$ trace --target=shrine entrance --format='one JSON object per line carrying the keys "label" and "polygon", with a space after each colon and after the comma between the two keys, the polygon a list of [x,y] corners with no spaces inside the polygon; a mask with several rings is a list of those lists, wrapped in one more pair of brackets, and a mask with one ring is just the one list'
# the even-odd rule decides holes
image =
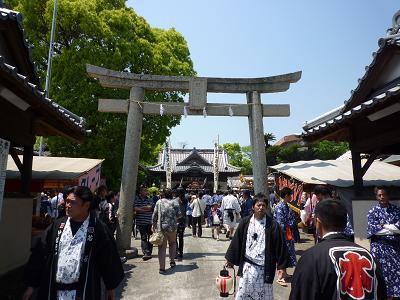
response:
{"label": "shrine entrance", "polygon": [[[292,83],[297,82],[301,77],[301,71],[282,75],[258,78],[226,78],[144,75],[115,71],[87,64],[86,69],[90,76],[99,80],[100,84],[104,87],[130,90],[130,96],[129,100],[105,99],[99,99],[99,112],[128,113],[121,184],[119,210],[121,215],[119,220],[121,230],[117,232],[117,244],[120,251],[130,249],[133,215],[133,202],[135,198],[143,117],[144,114],[167,115],[199,115],[247,117],[249,122],[250,142],[252,149],[252,154],[254,185],[254,192],[267,194],[267,169],[264,136],[263,117],[286,117],[290,115],[290,108],[288,104],[261,104],[261,93],[274,93],[287,91]],[[174,92],[172,91],[189,92],[189,102],[145,102],[145,91]],[[247,102],[243,104],[207,103],[207,92],[218,93],[237,93],[246,94]]]}

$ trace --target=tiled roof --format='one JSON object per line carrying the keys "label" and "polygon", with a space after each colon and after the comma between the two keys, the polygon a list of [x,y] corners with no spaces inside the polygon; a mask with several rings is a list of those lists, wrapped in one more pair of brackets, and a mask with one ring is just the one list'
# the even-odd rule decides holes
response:
{"label": "tiled roof", "polygon": [[337,125],[345,123],[345,122],[371,110],[380,104],[386,101],[391,98],[400,94],[400,84],[397,84],[396,86],[388,90],[357,106],[347,111],[336,116],[331,117],[330,119],[318,124],[313,127],[307,128],[303,127],[305,130],[305,134],[302,135],[305,137],[326,131]]}
{"label": "tiled roof", "polygon": [[14,22],[19,30],[21,39],[27,60],[31,70],[32,75],[29,79],[31,83],[38,85],[41,89],[39,77],[36,74],[36,68],[35,64],[32,59],[31,48],[26,37],[25,31],[22,24],[23,17],[21,13],[7,9],[5,4],[0,1],[0,22]]}
{"label": "tiled roof", "polygon": [[307,138],[309,136],[326,131],[337,125],[344,123],[362,113],[390,99],[394,95],[398,95],[400,86],[399,84],[400,80],[396,80],[380,90],[374,95],[369,96],[371,99],[362,103],[357,105],[356,97],[359,97],[359,91],[367,85],[367,79],[376,68],[379,58],[383,56],[386,51],[400,46],[400,11],[393,16],[393,28],[388,29],[386,37],[379,39],[378,43],[379,47],[378,51],[372,54],[373,60],[369,65],[365,67],[365,73],[358,81],[357,87],[351,91],[351,97],[340,106],[316,118],[305,123],[303,127],[304,132],[303,137]]}
{"label": "tiled roof", "polygon": [[284,144],[295,142],[301,142],[301,136],[300,136],[296,134],[292,134],[283,137],[277,141],[274,145],[275,146],[286,145]]}
{"label": "tiled roof", "polygon": [[84,126],[85,122],[83,118],[78,116],[44,96],[45,92],[40,88],[40,81],[36,74],[36,69],[31,56],[31,49],[27,40],[22,24],[23,15],[18,12],[7,9],[5,4],[0,0],[0,22],[10,22],[15,23],[19,37],[16,38],[22,38],[23,49],[30,68],[30,76],[23,75],[15,66],[10,65],[4,57],[0,55],[0,71],[4,72],[14,79],[18,81],[22,87],[26,89],[28,93],[33,95],[38,101],[38,103],[45,105],[55,113],[55,116],[60,118],[76,132],[77,132],[81,135],[85,135],[86,131]]}
{"label": "tiled roof", "polygon": [[18,73],[16,67],[11,66],[6,63],[4,58],[0,55],[0,71],[3,71],[7,73],[13,78],[17,80],[29,93],[35,96],[40,102],[53,110],[56,115],[60,117],[64,120],[73,128],[85,135],[86,131],[84,125],[84,119],[74,114],[45,96],[45,93],[42,91],[35,85],[28,81],[27,77]]}
{"label": "tiled roof", "polygon": [[[201,168],[205,172],[209,173],[213,173],[214,149],[170,149],[170,161],[172,173],[183,173],[187,171],[191,168]],[[218,169],[220,173],[240,173],[240,168],[233,166],[228,163],[228,156],[225,150],[220,150],[219,152]],[[149,170],[155,172],[166,172],[164,157],[164,150],[160,152],[158,160],[158,164],[154,166],[148,167]],[[202,159],[208,163],[207,165],[195,164],[197,163],[190,164],[190,160],[186,165],[178,165],[182,162],[189,156],[194,156],[193,153],[196,152]]]}

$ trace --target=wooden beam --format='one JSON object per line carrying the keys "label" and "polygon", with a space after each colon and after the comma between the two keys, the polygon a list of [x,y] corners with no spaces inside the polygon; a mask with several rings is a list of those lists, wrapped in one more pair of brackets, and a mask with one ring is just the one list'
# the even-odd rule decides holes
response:
{"label": "wooden beam", "polygon": [[352,140],[353,149],[359,152],[364,153],[369,153],[373,150],[377,148],[377,147],[382,148],[400,143],[400,131],[395,125],[392,130],[386,130],[382,132],[371,134],[370,136]]}
{"label": "wooden beam", "polygon": [[23,170],[23,165],[20,159],[19,158],[19,157],[15,151],[15,148],[11,147],[10,146],[9,153],[13,159],[20,173],[22,174]]}
{"label": "wooden beam", "polygon": [[373,162],[381,151],[380,150],[376,150],[376,151],[372,153],[369,157],[367,161],[363,166],[361,169],[361,175],[363,178],[365,174]]}
{"label": "wooden beam", "polygon": [[[150,91],[176,91],[189,92],[190,88],[190,80],[195,77],[180,76],[144,75],[115,71],[100,67],[87,64],[86,67],[87,72],[90,76],[99,80],[100,84],[104,87],[124,89],[129,89],[134,86],[143,88]],[[252,91],[257,91],[261,93],[267,93],[282,92],[288,90],[291,83],[297,82],[301,77],[302,71],[297,72],[268,77],[254,78],[225,78],[203,77],[198,77],[198,79],[203,79],[207,81],[207,92],[224,93],[244,93]]]}
{"label": "wooden beam", "polygon": [[32,121],[32,115],[29,110],[25,112],[22,111],[7,101],[0,97],[0,105],[1,109],[0,118],[0,137],[9,141],[15,146],[27,146],[31,145],[35,143],[35,137],[32,131],[31,125]]}
{"label": "wooden beam", "polygon": [[62,131],[56,126],[42,119],[36,118],[33,121],[33,129],[36,135],[39,135],[47,137],[48,136],[60,136],[78,143],[82,143],[83,142],[85,137],[84,135],[80,135],[74,130],[72,128],[66,127],[66,129]]}
{"label": "wooden beam", "polygon": [[362,191],[363,185],[363,178],[361,164],[361,158],[360,153],[353,150],[351,150],[352,161],[353,173],[354,182],[355,192],[356,195],[360,195]]}
{"label": "wooden beam", "polygon": [[[184,114],[184,107],[187,106],[187,115],[204,115],[202,110],[191,110],[188,103],[178,102],[169,102],[165,103],[159,102],[144,102],[142,105],[143,113],[145,114],[160,115],[160,105],[163,104],[164,112],[165,115],[172,115],[179,116]],[[233,116],[247,117],[249,114],[249,105],[247,104],[212,103],[208,103],[206,107],[207,115],[210,116],[230,116],[229,111],[229,106],[232,108]],[[98,109],[100,112],[123,113],[128,113],[129,107],[129,100],[105,99],[99,99]],[[286,104],[263,104],[263,117],[285,117],[290,116],[290,106]]]}
{"label": "wooden beam", "polygon": [[32,177],[32,173],[33,155],[33,145],[31,146],[24,147],[23,156],[23,172],[21,172],[21,193],[24,194],[29,194],[30,190],[30,185]]}

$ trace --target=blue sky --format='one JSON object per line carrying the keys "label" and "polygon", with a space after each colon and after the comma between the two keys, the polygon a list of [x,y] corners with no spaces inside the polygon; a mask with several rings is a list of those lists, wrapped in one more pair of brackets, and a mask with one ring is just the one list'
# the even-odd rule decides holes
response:
{"label": "blue sky", "polygon": [[[291,116],[286,118],[264,118],[264,131],[273,133],[278,138],[291,133],[301,133],[303,123],[342,104],[350,95],[350,91],[357,87],[357,81],[365,72],[364,67],[372,62],[372,53],[378,49],[378,39],[386,34],[386,29],[391,28],[393,14],[400,8],[399,2],[392,0],[338,0],[332,1],[314,0],[292,1],[210,0],[193,1],[185,0],[130,0],[126,3],[147,20],[150,26],[167,29],[173,27],[183,35],[187,41],[195,69],[199,76],[226,77],[262,77],[298,71],[303,71],[302,79],[298,83],[292,84],[288,92],[273,94],[263,94],[262,99],[263,103],[291,104]],[[243,146],[250,144],[247,118],[239,117],[191,117],[182,118],[180,125],[172,129],[171,142],[173,147],[179,147],[180,143],[186,142],[190,148],[211,148],[216,135],[220,136],[220,143],[237,142]],[[223,94],[208,94],[208,102],[246,103],[245,95]]]}

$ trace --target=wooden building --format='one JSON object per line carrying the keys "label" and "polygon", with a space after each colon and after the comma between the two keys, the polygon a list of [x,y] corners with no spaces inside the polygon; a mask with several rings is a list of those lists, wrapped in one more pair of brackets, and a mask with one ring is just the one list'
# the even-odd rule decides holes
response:
{"label": "wooden building", "polygon": [[[170,158],[169,158],[171,169],[172,188],[177,187],[182,183],[182,186],[186,188],[195,190],[204,189],[213,190],[214,180],[214,171],[213,164],[215,160],[214,149],[194,149],[170,149]],[[218,185],[218,189],[225,190],[227,189],[227,178],[230,177],[239,176],[240,172],[240,168],[230,165],[228,156],[226,150],[219,150],[217,159],[218,163]],[[167,161],[166,156],[166,150],[162,150],[159,154],[157,165],[149,167],[148,168],[150,175],[157,179],[162,186],[166,186],[166,165]]]}
{"label": "wooden building", "polygon": [[[83,119],[77,116],[46,97],[40,85],[40,81],[35,71],[35,66],[31,58],[31,53],[22,25],[22,14],[9,10],[0,0],[0,145],[0,174],[0,240],[4,243],[0,249],[0,275],[24,264],[27,260],[31,244],[31,225],[33,202],[33,198],[30,193],[30,188],[32,173],[33,147],[37,136],[62,136],[74,141],[83,142],[86,132]],[[20,192],[3,195],[5,166],[9,152],[21,176]],[[22,160],[15,149],[22,150]]]}
{"label": "wooden building", "polygon": [[[400,154],[400,106],[400,11],[394,14],[392,28],[387,31],[387,35],[379,40],[379,48],[373,55],[372,62],[366,67],[364,76],[358,80],[358,85],[351,93],[351,97],[341,106],[305,124],[303,137],[306,141],[311,142],[321,140],[348,141],[350,145],[353,169],[354,185],[357,193],[353,201],[353,207],[356,238],[361,243],[366,238],[366,214],[373,203],[374,195],[363,190],[363,178],[367,171],[378,155],[385,155]],[[361,159],[361,153],[368,155],[368,159],[363,165]]]}

